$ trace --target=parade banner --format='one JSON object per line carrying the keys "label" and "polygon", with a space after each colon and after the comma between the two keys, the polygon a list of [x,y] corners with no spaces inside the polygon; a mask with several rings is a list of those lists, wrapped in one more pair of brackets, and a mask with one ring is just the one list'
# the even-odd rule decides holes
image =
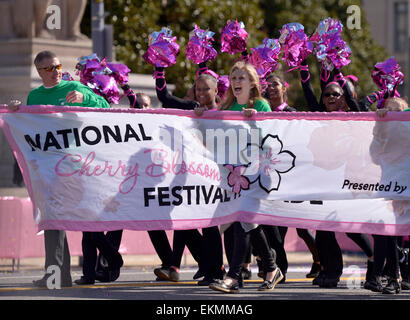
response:
{"label": "parade banner", "polygon": [[140,110],[47,106],[21,106],[18,112],[8,112],[6,108],[0,109],[1,126],[22,170],[24,179],[35,209],[35,219],[41,229],[56,229],[90,231],[126,229],[139,230],[200,228],[238,221],[325,230],[386,234],[410,235],[410,176],[408,168],[410,164],[410,113],[391,112],[384,118],[379,118],[373,113],[258,113],[251,118],[246,118],[239,112],[206,112],[199,118],[193,112],[173,109]]}

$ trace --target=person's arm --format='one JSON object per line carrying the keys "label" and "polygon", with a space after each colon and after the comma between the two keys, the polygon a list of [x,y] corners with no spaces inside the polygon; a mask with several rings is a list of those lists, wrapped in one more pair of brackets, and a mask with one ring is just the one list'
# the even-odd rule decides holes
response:
{"label": "person's arm", "polygon": [[124,92],[125,96],[126,94],[131,108],[136,108],[141,109],[141,107],[137,100],[136,94],[133,91],[129,86],[130,85],[126,84],[121,87]]}
{"label": "person's arm", "polygon": [[359,101],[359,105],[361,109],[366,109],[367,111],[370,110],[372,105],[377,102],[383,99],[387,99],[389,97],[389,93],[388,90],[378,90],[380,91],[376,91],[368,95]]}
{"label": "person's arm", "polygon": [[321,67],[320,74],[320,84],[322,92],[323,92],[327,85],[330,81],[331,72],[329,71],[322,65]]}
{"label": "person's arm", "polygon": [[195,101],[181,99],[170,94],[167,89],[165,77],[165,69],[162,67],[156,67],[155,70],[154,76],[156,84],[156,90],[157,96],[159,100],[162,104],[164,108],[172,108],[188,110],[192,110],[200,104]]}
{"label": "person's arm", "polygon": [[319,111],[323,111],[318,102],[310,82],[310,74],[307,62],[304,60],[301,64],[300,71],[301,83],[304,94],[308,107],[310,112]]}

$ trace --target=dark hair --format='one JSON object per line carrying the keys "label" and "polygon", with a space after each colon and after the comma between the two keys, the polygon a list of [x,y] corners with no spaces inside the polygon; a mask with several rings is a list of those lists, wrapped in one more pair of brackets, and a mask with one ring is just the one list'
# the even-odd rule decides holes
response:
{"label": "dark hair", "polygon": [[35,66],[37,66],[45,59],[52,59],[56,57],[57,57],[55,53],[50,51],[42,51],[38,53],[35,58],[34,61]]}
{"label": "dark hair", "polygon": [[346,77],[346,81],[345,85],[348,89],[349,91],[350,89],[351,94],[354,99],[357,99],[357,94],[356,89],[354,83],[351,79],[347,78]]}
{"label": "dark hair", "polygon": [[[277,78],[282,85],[283,87],[287,87],[286,82],[283,76],[278,74],[272,73],[271,73],[266,77],[266,81],[268,81],[269,78]],[[267,88],[266,89],[263,96],[267,99],[269,100],[270,99],[269,94],[269,92]],[[284,99],[286,102],[288,98],[287,94],[287,90],[284,94]]]}

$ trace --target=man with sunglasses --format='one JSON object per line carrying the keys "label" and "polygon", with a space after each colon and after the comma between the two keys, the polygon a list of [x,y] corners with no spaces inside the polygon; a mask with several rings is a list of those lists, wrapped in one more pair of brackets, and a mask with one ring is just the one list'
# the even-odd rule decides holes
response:
{"label": "man with sunglasses", "polygon": [[91,89],[77,81],[66,81],[62,80],[62,65],[56,55],[49,51],[42,51],[35,57],[34,64],[43,83],[43,85],[31,91],[28,96],[27,105],[47,104],[54,105],[61,105],[108,108],[109,106],[108,102],[102,97],[94,93]]}
{"label": "man with sunglasses", "polygon": [[[77,81],[66,81],[62,80],[62,65],[55,53],[48,51],[43,51],[38,53],[34,60],[34,64],[43,83],[43,85],[30,91],[27,101],[27,105],[53,105],[76,106],[106,108],[110,107],[109,103],[102,97],[96,94],[88,87]],[[50,266],[59,266],[61,273],[61,287],[72,287],[72,282],[70,268],[70,254],[66,234],[64,230],[44,230],[45,254],[45,271]],[[33,286],[47,288],[47,279],[52,275],[47,273],[39,280],[33,281]],[[12,111],[17,111],[22,102],[16,100],[12,100],[7,108]]]}

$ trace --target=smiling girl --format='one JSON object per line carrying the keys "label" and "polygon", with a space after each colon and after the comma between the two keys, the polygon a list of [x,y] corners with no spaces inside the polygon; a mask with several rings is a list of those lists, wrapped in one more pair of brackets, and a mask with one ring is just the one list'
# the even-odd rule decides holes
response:
{"label": "smiling girl", "polygon": [[245,115],[250,116],[258,111],[263,112],[270,112],[271,110],[267,101],[262,97],[258,75],[254,67],[250,64],[240,61],[232,67],[230,74],[230,86],[226,93],[224,101],[220,105],[219,110],[244,111]]}

